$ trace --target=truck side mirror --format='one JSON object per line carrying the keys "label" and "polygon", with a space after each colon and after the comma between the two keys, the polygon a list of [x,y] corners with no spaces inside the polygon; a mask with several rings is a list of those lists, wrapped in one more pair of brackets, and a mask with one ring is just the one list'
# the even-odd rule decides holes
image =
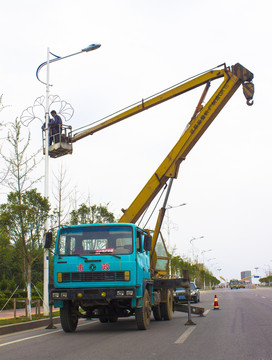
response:
{"label": "truck side mirror", "polygon": [[52,232],[46,232],[45,236],[44,247],[46,249],[47,249],[51,248],[52,244]]}
{"label": "truck side mirror", "polygon": [[144,238],[144,250],[147,251],[151,251],[152,247],[152,236],[148,234],[149,235],[145,235]]}

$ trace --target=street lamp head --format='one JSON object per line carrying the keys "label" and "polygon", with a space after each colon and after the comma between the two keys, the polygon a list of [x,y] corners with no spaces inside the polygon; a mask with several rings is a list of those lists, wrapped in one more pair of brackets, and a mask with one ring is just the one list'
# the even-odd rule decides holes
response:
{"label": "street lamp head", "polygon": [[200,253],[203,254],[206,252],[212,251],[212,249],[208,249],[210,250],[204,250]]}
{"label": "street lamp head", "polygon": [[101,46],[101,44],[95,43],[93,44],[92,44],[83,49],[82,50],[82,51],[87,52],[97,49]]}
{"label": "street lamp head", "polygon": [[186,205],[188,204],[185,203],[180,204],[175,206],[168,205],[166,208],[166,210],[167,210],[179,207]]}
{"label": "street lamp head", "polygon": [[190,244],[192,244],[193,241],[196,240],[204,238],[204,236],[201,236],[196,238],[194,237],[190,240]]}

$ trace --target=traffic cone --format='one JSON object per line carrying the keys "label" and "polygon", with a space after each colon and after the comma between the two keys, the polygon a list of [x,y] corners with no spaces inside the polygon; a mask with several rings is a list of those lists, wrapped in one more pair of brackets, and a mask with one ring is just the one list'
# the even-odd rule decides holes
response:
{"label": "traffic cone", "polygon": [[214,299],[214,310],[219,310],[219,306],[217,297],[215,294]]}

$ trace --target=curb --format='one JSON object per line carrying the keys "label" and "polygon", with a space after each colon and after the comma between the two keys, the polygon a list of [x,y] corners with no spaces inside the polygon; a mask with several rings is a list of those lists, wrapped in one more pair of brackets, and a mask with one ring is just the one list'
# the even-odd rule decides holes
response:
{"label": "curb", "polygon": [[[0,326],[0,335],[3,335],[21,331],[33,329],[41,327],[45,327],[49,325],[50,324],[50,320],[49,318],[47,319],[35,320],[33,321],[25,322],[17,324],[13,324]],[[59,317],[55,317],[54,319],[53,317],[53,323],[55,324],[60,323],[60,319]]]}

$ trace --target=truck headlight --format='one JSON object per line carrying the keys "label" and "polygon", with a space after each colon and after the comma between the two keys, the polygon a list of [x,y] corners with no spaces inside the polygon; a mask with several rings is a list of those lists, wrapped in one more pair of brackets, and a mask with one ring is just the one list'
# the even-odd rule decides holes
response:
{"label": "truck headlight", "polygon": [[117,296],[124,296],[125,295],[125,291],[121,290],[117,290],[117,293],[116,291]]}
{"label": "truck headlight", "polygon": [[133,290],[127,290],[126,293],[127,296],[133,296]]}
{"label": "truck headlight", "polygon": [[60,294],[57,292],[53,292],[52,295],[53,298],[59,298]]}

